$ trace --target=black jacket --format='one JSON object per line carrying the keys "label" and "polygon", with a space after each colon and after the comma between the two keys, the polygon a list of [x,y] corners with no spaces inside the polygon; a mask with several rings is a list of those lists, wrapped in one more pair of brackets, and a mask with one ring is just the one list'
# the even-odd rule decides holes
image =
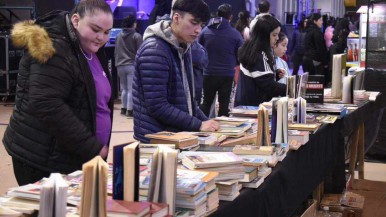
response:
{"label": "black jacket", "polygon": [[315,25],[312,25],[306,30],[307,32],[305,39],[305,56],[306,56],[311,59],[320,62],[322,62],[323,66],[328,64],[328,55],[325,41],[324,36],[320,29]]}
{"label": "black jacket", "polygon": [[[15,45],[26,48],[25,53],[20,62],[16,95],[15,106],[9,125],[6,130],[3,140],[6,149],[11,156],[31,166],[44,171],[66,173],[81,169],[83,163],[98,155],[103,145],[99,143],[95,136],[96,126],[96,92],[93,78],[87,62],[80,50],[74,30],[67,12],[54,11],[40,18],[34,23],[30,20],[15,25],[12,34],[12,39]],[[110,76],[102,49],[97,54],[106,74],[111,81]],[[113,112],[113,102],[110,98],[109,107]]]}

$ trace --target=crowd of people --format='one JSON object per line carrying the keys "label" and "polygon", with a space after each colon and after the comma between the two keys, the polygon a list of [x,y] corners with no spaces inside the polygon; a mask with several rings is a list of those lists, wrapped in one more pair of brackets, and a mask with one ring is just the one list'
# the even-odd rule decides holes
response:
{"label": "crowd of people", "polygon": [[[245,105],[257,106],[261,103],[286,94],[285,76],[291,75],[288,59],[292,60],[294,74],[298,74],[300,65],[306,73],[329,76],[329,60],[334,53],[344,52],[348,31],[347,21],[343,19],[337,23],[331,38],[330,57],[322,29],[322,16],[316,13],[302,20],[291,39],[285,33],[285,27],[270,12],[270,3],[264,0],[259,3],[257,15],[251,19],[249,11],[240,11],[234,28],[232,6],[228,4],[219,5],[216,13],[211,16],[208,5],[202,0],[173,0],[170,14],[160,17],[155,24],[148,26],[143,36],[136,32],[136,16],[127,16],[123,22],[123,30],[116,39],[115,60],[120,80],[122,108],[121,114],[134,118],[134,138],[142,142],[150,142],[144,135],[164,131],[199,131],[212,132],[219,129],[219,124],[208,116],[229,116],[229,108],[233,106],[232,91],[235,87],[234,106]],[[3,142],[13,161],[15,177],[20,185],[35,182],[53,172],[68,173],[81,168],[82,164],[97,155],[107,158],[111,134],[113,107],[111,77],[103,50],[113,24],[113,13],[104,0],[82,0],[71,12],[55,11],[41,17],[34,22],[28,21],[14,25],[11,37],[16,46],[25,48],[26,52],[21,60],[15,108],[4,136]],[[217,94],[220,109],[213,112]],[[287,51],[288,43],[292,47]]]}

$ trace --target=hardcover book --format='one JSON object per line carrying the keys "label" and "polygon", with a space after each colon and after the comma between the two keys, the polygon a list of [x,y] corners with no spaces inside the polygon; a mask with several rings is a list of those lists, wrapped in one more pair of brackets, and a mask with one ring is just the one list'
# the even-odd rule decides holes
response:
{"label": "hardcover book", "polygon": [[182,132],[175,132],[177,133],[171,132],[164,131],[152,134],[147,134],[144,136],[150,139],[150,143],[155,144],[175,144],[178,149],[189,147],[198,144],[198,137],[190,133]]}

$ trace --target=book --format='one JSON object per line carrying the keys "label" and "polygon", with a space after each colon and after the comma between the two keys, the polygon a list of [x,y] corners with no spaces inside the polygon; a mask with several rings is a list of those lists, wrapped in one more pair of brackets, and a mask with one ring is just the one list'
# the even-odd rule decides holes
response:
{"label": "book", "polygon": [[248,188],[258,188],[264,181],[264,177],[259,176],[258,175],[255,179],[250,182],[243,182],[242,185],[243,187]]}
{"label": "book", "polygon": [[332,73],[332,80],[331,93],[331,97],[340,99],[342,96],[342,79],[346,74],[346,55],[344,54],[335,54],[334,56],[333,54]]}
{"label": "book", "polygon": [[354,76],[350,75],[343,77],[342,98],[342,103],[354,104]]}
{"label": "book", "polygon": [[164,131],[160,132],[151,134],[146,134],[145,137],[150,139],[150,143],[155,144],[175,144],[177,149],[180,149],[189,147],[198,144],[198,137],[189,133],[183,132],[171,132]]}
{"label": "book", "polygon": [[327,103],[323,103],[325,104],[307,104],[307,111],[311,112],[312,113],[323,113],[337,115],[340,117],[344,117],[347,113],[347,109],[345,105],[343,104]]}
{"label": "book", "polygon": [[242,161],[238,156],[233,153],[229,152],[184,152],[184,156],[182,160],[183,165],[189,168],[189,169],[202,168],[215,167],[224,166],[242,163]]}
{"label": "book", "polygon": [[323,103],[324,101],[324,75],[309,75],[308,78],[306,89],[305,99],[307,102],[308,103]]}
{"label": "book", "polygon": [[127,143],[119,145],[114,146],[113,149],[113,199],[118,200],[137,201],[139,196],[138,190],[139,188],[139,150],[138,141],[133,143]]}
{"label": "book", "polygon": [[[288,141],[288,137],[287,133],[288,129],[288,98],[286,97],[282,97],[279,99],[274,101],[272,106],[276,108],[272,110],[272,121],[274,121],[274,115],[275,117],[276,115],[276,123],[272,123],[271,128],[271,132],[272,138],[275,143],[287,143]],[[274,110],[275,112],[275,116],[274,114]]]}
{"label": "book", "polygon": [[151,165],[151,171],[149,183],[149,190],[147,200],[149,202],[158,202],[159,200],[160,184],[161,180],[162,164],[162,153],[158,147],[157,146],[153,153],[152,158]]}
{"label": "book", "polygon": [[[256,144],[256,133],[253,133],[249,134],[239,138],[229,138],[225,140],[219,144],[222,147],[233,147],[237,145],[255,144]],[[230,150],[231,152],[233,148],[231,148]]]}
{"label": "book", "polygon": [[258,128],[256,136],[257,136],[256,141],[256,145],[259,146],[270,146],[271,144],[270,134],[269,125],[269,117],[268,110],[262,105],[260,105],[258,113]]}
{"label": "book", "polygon": [[234,117],[247,117],[256,118],[257,116],[259,107],[255,106],[238,106],[234,108],[230,111],[230,114]]}
{"label": "book", "polygon": [[245,171],[244,178],[238,181],[241,182],[250,182],[258,176],[258,168],[253,166],[246,166],[244,167]]}
{"label": "book", "polygon": [[162,164],[161,168],[162,168],[161,174],[159,196],[159,201],[157,202],[165,203],[169,205],[169,213],[173,214],[175,211],[176,196],[177,174],[177,159],[178,151],[170,148],[166,146],[159,146],[160,150],[162,154]]}
{"label": "book", "polygon": [[247,145],[236,145],[233,149],[233,153],[240,155],[271,155],[274,151],[274,147],[272,146],[265,146]]}
{"label": "book", "polygon": [[124,179],[123,180],[124,183],[123,188],[123,199],[126,201],[138,201],[139,197],[139,146],[139,142],[135,142],[130,144],[123,147],[124,160],[123,161],[123,168],[125,172],[123,174]]}
{"label": "book", "polygon": [[291,141],[295,141],[297,146],[297,144],[303,145],[306,144],[309,140],[309,131],[290,130],[289,130],[288,133],[288,138],[290,142],[289,142],[291,145]]}
{"label": "book", "polygon": [[306,89],[308,80],[308,72],[306,72],[301,75],[297,75],[297,80],[296,78],[297,85],[297,89],[295,97],[296,98],[300,97],[305,98],[306,93]]}
{"label": "book", "polygon": [[311,131],[315,132],[319,127],[321,125],[317,124],[304,124],[299,123],[295,124],[289,124],[288,127],[289,130],[294,130],[307,131]]}
{"label": "book", "polygon": [[204,132],[190,132],[194,135],[198,137],[198,141],[200,145],[214,145],[217,141],[217,136],[212,133]]}
{"label": "book", "polygon": [[195,150],[197,151],[206,152],[231,152],[233,151],[233,147],[232,146],[228,147],[230,146],[217,146],[205,145],[201,145],[199,149]]}
{"label": "book", "polygon": [[18,217],[23,215],[23,213],[19,212],[9,208],[0,205],[0,216],[14,217]]}
{"label": "book", "polygon": [[120,200],[108,199],[107,202],[106,206],[107,214],[108,216],[121,217],[119,216],[126,217],[141,217],[145,216],[149,214],[151,209],[151,204],[146,202],[137,202]]}
{"label": "book", "polygon": [[295,98],[296,94],[296,76],[286,76],[287,82],[286,96],[289,98]]}
{"label": "book", "polygon": [[42,186],[41,190],[40,201],[39,216],[47,216],[64,217],[66,213],[67,199],[67,194],[68,184],[59,173],[52,173],[48,179]]}
{"label": "book", "polygon": [[268,161],[265,159],[260,158],[259,156],[249,155],[240,155],[243,161],[243,165],[245,166],[249,166],[258,167],[264,165],[268,165]]}
{"label": "book", "polygon": [[169,208],[168,204],[162,203],[153,203],[155,202],[151,203],[151,207],[150,214],[151,217],[164,217],[168,215],[169,214],[168,212]]}
{"label": "book", "polygon": [[292,122],[293,123],[299,123],[306,124],[307,122],[307,112],[306,114],[307,108],[307,101],[301,97],[297,97],[293,102]]}
{"label": "book", "polygon": [[87,162],[82,165],[83,176],[82,193],[80,211],[80,217],[88,217],[93,216],[106,217],[107,215],[106,209],[107,191],[107,179],[109,166],[99,155]]}

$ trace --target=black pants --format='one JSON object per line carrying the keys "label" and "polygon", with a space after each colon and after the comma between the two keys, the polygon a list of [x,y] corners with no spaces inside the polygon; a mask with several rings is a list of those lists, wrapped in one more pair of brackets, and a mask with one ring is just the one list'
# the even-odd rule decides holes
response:
{"label": "black pants", "polygon": [[317,65],[314,63],[316,62],[306,56],[303,56],[303,71],[309,73],[309,75],[325,75],[324,68],[323,64],[320,61],[318,65]]}
{"label": "black pants", "polygon": [[43,178],[45,177],[49,177],[50,173],[50,172],[43,171],[32,167],[12,157],[13,167],[15,176],[19,186],[24,185],[38,181]]}
{"label": "black pants", "polygon": [[298,75],[298,72],[301,64],[303,66],[303,70],[304,72],[303,59],[303,55],[297,54],[295,51],[291,58],[293,65],[293,70],[292,75]]}
{"label": "black pants", "polygon": [[221,76],[204,76],[203,84],[204,98],[203,103],[200,108],[204,113],[205,115],[209,116],[211,106],[215,98],[217,91],[218,93],[219,109],[218,116],[229,116],[229,110],[230,96],[232,88],[233,81],[233,77]]}

